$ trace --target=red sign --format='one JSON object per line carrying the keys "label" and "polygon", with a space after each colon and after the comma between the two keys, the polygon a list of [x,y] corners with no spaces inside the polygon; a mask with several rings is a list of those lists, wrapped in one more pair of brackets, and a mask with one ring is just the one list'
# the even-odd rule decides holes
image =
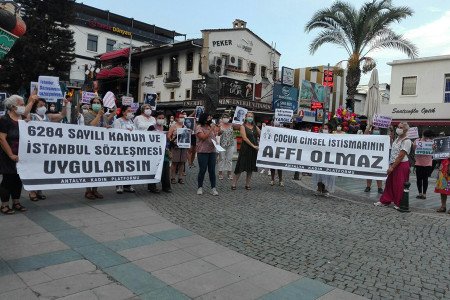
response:
{"label": "red sign", "polygon": [[330,92],[333,92],[334,82],[333,83],[334,78],[333,71],[329,71],[325,70],[324,73],[323,85],[330,87]]}
{"label": "red sign", "polygon": [[311,109],[314,110],[323,108],[323,103],[319,102],[315,103],[311,103]]}
{"label": "red sign", "polygon": [[304,110],[299,110],[298,116],[302,118],[304,117]]}

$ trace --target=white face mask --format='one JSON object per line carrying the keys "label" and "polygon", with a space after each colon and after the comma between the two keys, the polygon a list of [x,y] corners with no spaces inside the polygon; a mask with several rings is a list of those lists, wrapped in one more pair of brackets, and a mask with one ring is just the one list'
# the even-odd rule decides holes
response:
{"label": "white face mask", "polygon": [[152,110],[151,109],[147,109],[144,111],[145,115],[150,116],[151,116],[152,112]]}
{"label": "white face mask", "polygon": [[44,115],[46,113],[47,109],[45,106],[41,106],[43,107],[40,107],[36,109],[36,113],[39,115]]}
{"label": "white face mask", "polygon": [[126,119],[130,120],[131,119],[135,116],[134,115],[133,113],[129,113],[126,115]]}
{"label": "white face mask", "polygon": [[16,106],[15,114],[16,113],[18,115],[22,115],[25,111],[25,106]]}
{"label": "white face mask", "polygon": [[338,126],[337,129],[337,131],[341,131],[342,129],[342,127]]}
{"label": "white face mask", "polygon": [[157,119],[156,122],[158,125],[163,126],[165,122],[165,120],[163,119]]}
{"label": "white face mask", "polygon": [[180,123],[184,123],[185,119],[184,118],[180,118],[178,122]]}
{"label": "white face mask", "polygon": [[223,123],[228,123],[230,119],[226,118],[223,118]]}
{"label": "white face mask", "polygon": [[50,107],[50,111],[54,112],[55,111],[55,107]]}
{"label": "white face mask", "polygon": [[83,109],[83,114],[86,114],[90,111],[88,109]]}
{"label": "white face mask", "polygon": [[398,136],[402,135],[404,131],[402,130],[404,129],[397,128],[396,131],[397,135],[400,135]]}

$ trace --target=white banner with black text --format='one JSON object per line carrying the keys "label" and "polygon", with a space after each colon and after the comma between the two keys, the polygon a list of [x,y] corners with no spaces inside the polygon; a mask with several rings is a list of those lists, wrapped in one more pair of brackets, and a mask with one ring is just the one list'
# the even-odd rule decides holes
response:
{"label": "white banner with black text", "polygon": [[138,184],[155,183],[160,181],[164,159],[166,137],[164,133],[156,131],[132,131],[66,124],[45,122],[31,122],[19,121],[20,140],[19,149],[19,161],[17,165],[18,172],[26,190],[42,190]]}
{"label": "white banner with black text", "polygon": [[257,160],[257,167],[333,175],[356,178],[381,180],[386,178],[389,165],[389,136],[371,135],[329,134],[324,134],[265,126],[262,130]]}

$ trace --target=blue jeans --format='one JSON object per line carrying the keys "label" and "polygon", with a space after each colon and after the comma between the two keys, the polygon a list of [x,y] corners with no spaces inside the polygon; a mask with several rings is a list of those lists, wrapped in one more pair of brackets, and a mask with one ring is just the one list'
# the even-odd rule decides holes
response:
{"label": "blue jeans", "polygon": [[200,189],[203,185],[203,183],[206,171],[208,168],[209,177],[211,184],[211,188],[215,188],[216,186],[216,176],[215,172],[216,160],[216,154],[215,152],[213,153],[197,153],[197,157],[199,165],[198,182],[198,186]]}

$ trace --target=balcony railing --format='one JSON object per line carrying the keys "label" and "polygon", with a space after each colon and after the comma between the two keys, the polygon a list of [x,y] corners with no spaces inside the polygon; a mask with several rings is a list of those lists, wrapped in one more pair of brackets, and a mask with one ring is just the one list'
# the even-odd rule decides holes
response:
{"label": "balcony railing", "polygon": [[181,81],[181,71],[176,71],[178,72],[165,72],[164,75],[164,80],[163,78],[164,83],[180,83]]}

